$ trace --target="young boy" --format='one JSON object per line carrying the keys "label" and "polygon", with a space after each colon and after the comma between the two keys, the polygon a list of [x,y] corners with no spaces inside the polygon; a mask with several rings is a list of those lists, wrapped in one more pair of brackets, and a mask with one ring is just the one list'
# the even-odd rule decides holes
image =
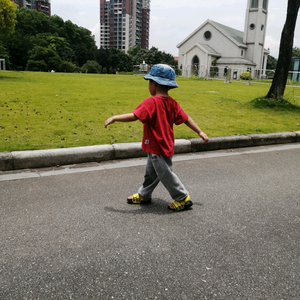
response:
{"label": "young boy", "polygon": [[137,193],[127,198],[128,204],[146,204],[151,203],[152,192],[158,184],[161,181],[168,191],[174,201],[167,208],[178,211],[189,208],[193,205],[188,192],[177,176],[172,170],[172,157],[174,154],[174,139],[173,124],[178,125],[184,123],[201,137],[206,144],[209,140],[207,136],[196,124],[182,109],[178,103],[168,95],[168,90],[179,87],[175,81],[175,71],[170,67],[163,64],[158,64],[153,66],[149,74],[143,77],[149,81],[149,91],[152,97],[145,99],[132,113],[113,116],[105,121],[105,129],[109,125],[115,122],[130,122],[139,119],[143,124],[143,136],[142,149],[148,153],[144,182]]}

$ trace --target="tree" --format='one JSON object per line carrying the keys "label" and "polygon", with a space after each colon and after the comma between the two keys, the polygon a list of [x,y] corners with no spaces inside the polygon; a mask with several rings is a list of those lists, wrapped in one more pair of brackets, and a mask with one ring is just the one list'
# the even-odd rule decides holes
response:
{"label": "tree", "polygon": [[29,59],[26,68],[26,70],[33,71],[41,71],[58,70],[61,64],[61,60],[57,53],[56,52],[51,46],[47,47],[36,46],[30,53]]}
{"label": "tree", "polygon": [[69,42],[71,48],[75,54],[76,58],[76,64],[81,66],[87,62],[87,60],[94,60],[94,54],[97,48],[94,38],[89,30],[85,28],[77,26],[70,21],[66,21],[64,25],[64,32],[66,40]]}
{"label": "tree", "polygon": [[20,8],[17,12],[17,25],[16,29],[24,35],[31,36],[33,36],[40,33],[44,33],[49,32],[50,28],[50,24],[49,17],[48,17],[43,13],[36,10],[29,10],[25,8]]}
{"label": "tree", "polygon": [[53,50],[55,50],[60,57],[60,58],[64,60],[71,61],[75,60],[75,55],[69,44],[64,37],[59,37],[55,32],[54,34],[48,33],[41,33],[31,37],[31,41],[34,46],[48,47],[51,46]]}
{"label": "tree", "polygon": [[298,47],[294,47],[292,53],[292,57],[300,57],[300,48]]}
{"label": "tree", "polygon": [[100,48],[95,53],[95,59],[98,63],[98,64],[102,66],[102,73],[106,73],[107,71],[110,73],[114,73],[117,71],[123,71],[128,72],[132,71],[132,67],[133,65],[131,57],[125,53],[125,52],[115,48],[108,49]]}
{"label": "tree", "polygon": [[16,7],[15,3],[14,3],[9,0],[0,0],[0,39],[2,35],[3,36],[11,35],[14,31],[16,23]]}
{"label": "tree", "polygon": [[[36,59],[30,58],[31,62],[27,65],[29,58],[30,52],[38,46],[48,49],[52,49],[60,58],[65,67],[62,70],[78,70],[74,64],[80,67],[89,60],[94,60],[97,47],[94,38],[89,30],[78,26],[69,21],[64,22],[63,19],[55,15],[49,18],[43,13],[33,10],[22,8],[17,11],[17,24],[15,28],[15,32],[11,35],[3,40],[3,44],[10,58],[12,68],[20,70],[28,69],[32,66],[36,69],[48,69],[48,65],[33,63]],[[65,64],[66,60],[71,64]]]}
{"label": "tree", "polygon": [[283,97],[285,89],[292,56],[294,38],[294,34],[298,13],[300,5],[300,0],[288,0],[288,4],[286,21],[282,32],[280,44],[279,55],[276,69],[274,78],[270,89],[265,98],[270,98],[279,99]]}
{"label": "tree", "polygon": [[101,67],[96,61],[92,61],[90,60],[88,61],[87,62],[87,63],[83,65],[82,70],[83,73],[92,73],[97,74],[101,73],[102,68]]}
{"label": "tree", "polygon": [[140,44],[136,44],[136,45],[131,47],[128,51],[127,53],[132,57],[136,56],[141,50],[142,49]]}
{"label": "tree", "polygon": [[[29,36],[25,35],[23,35],[16,27],[16,29],[15,33],[10,36],[5,42],[5,45],[8,51],[10,57],[10,61],[12,65],[13,69],[24,70],[26,66],[28,59],[28,51],[32,49],[33,46]],[[22,51],[19,50],[22,49]]]}
{"label": "tree", "polygon": [[58,34],[58,36],[63,37],[65,37],[64,30],[64,20],[60,17],[56,15],[52,15],[50,19],[49,18],[50,32],[53,34]]}
{"label": "tree", "polygon": [[132,56],[133,64],[136,65],[140,65],[144,60],[146,64],[152,65],[160,63],[168,64],[168,65],[172,66],[176,65],[174,58],[171,54],[166,53],[163,51],[159,51],[157,47],[153,47],[149,50],[145,49],[140,49],[140,51],[138,46],[134,46],[136,47],[131,48],[129,52],[129,54],[134,55]]}
{"label": "tree", "polygon": [[40,33],[49,32],[49,19],[44,13],[38,12],[35,10],[29,10],[25,8],[22,8],[16,11],[17,23],[15,27],[15,32],[4,40],[4,45],[8,51],[10,58],[11,64],[14,69],[24,70],[28,61],[28,54],[35,46],[33,37]]}
{"label": "tree", "polygon": [[277,65],[277,61],[276,58],[272,57],[274,56],[268,55],[267,64],[266,68],[268,69],[266,70],[275,70]]}
{"label": "tree", "polygon": [[75,65],[71,62],[67,61],[62,61],[58,70],[56,71],[63,72],[67,72],[71,73],[76,72],[80,72],[81,70],[80,68]]}

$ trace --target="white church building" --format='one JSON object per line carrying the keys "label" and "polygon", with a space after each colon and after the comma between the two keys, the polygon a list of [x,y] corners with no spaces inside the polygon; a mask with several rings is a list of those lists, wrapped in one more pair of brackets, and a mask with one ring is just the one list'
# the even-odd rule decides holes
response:
{"label": "white church building", "polygon": [[221,78],[227,75],[228,70],[230,70],[230,77],[234,79],[238,79],[241,72],[250,71],[254,77],[265,77],[266,71],[267,58],[269,51],[264,49],[268,11],[268,0],[247,0],[247,5],[244,32],[235,29],[210,20],[206,21],[180,43],[176,46],[179,50],[178,61],[178,66],[182,71],[182,75],[186,77],[193,75],[201,77],[207,77],[216,76]]}

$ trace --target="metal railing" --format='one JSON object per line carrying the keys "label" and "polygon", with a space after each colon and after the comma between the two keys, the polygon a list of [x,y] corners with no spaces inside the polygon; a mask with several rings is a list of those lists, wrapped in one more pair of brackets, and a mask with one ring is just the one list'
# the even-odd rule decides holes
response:
{"label": "metal railing", "polygon": [[[241,73],[250,72],[252,76],[252,79],[273,79],[275,74],[275,70],[267,69],[266,70],[254,68],[239,68],[231,67],[231,68],[224,66],[215,66],[207,67],[203,65],[187,65],[178,70],[179,74],[185,77],[189,77],[193,76],[193,77],[218,79],[237,80],[241,79]],[[294,82],[300,82],[300,71],[289,71],[288,79]]]}

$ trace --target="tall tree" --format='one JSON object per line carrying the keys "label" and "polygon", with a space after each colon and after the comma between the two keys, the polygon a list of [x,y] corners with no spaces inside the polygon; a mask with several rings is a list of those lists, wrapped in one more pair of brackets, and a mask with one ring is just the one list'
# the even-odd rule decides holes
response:
{"label": "tall tree", "polygon": [[280,44],[279,55],[276,69],[274,78],[270,89],[265,98],[271,98],[278,99],[283,97],[285,89],[292,56],[294,37],[294,33],[297,20],[298,13],[300,5],[300,0],[288,0],[288,4],[286,20],[282,33],[281,38]]}
{"label": "tall tree", "polygon": [[[16,29],[15,33],[10,36],[8,40],[6,38],[5,45],[8,51],[10,57],[10,61],[13,69],[22,70],[24,70],[26,66],[28,58],[28,51],[32,49],[33,47],[31,39],[30,41],[30,36],[22,34],[17,28]],[[19,50],[22,49],[22,51]]]}
{"label": "tall tree", "polygon": [[44,33],[49,32],[50,27],[50,23],[49,18],[43,13],[39,12],[36,10],[29,10],[25,8],[20,8],[17,12],[17,24],[16,29],[24,35],[31,36],[35,35],[39,33]]}
{"label": "tall tree", "polygon": [[300,57],[300,48],[298,47],[294,47],[292,53],[292,57]]}
{"label": "tall tree", "polygon": [[[64,22],[63,19],[55,15],[49,18],[43,13],[33,10],[22,8],[16,12],[17,18],[17,24],[15,28],[15,32],[11,35],[2,40],[4,48],[1,51],[2,56],[5,49],[10,59],[12,68],[20,70],[28,69],[27,63],[31,54],[28,52],[31,51],[37,46],[45,48],[49,48],[49,46],[58,54],[62,61],[67,61],[81,67],[88,60],[93,60],[97,49],[94,38],[89,30],[78,26],[69,21]],[[31,62],[30,66],[34,66],[32,62],[36,57],[30,58]],[[48,56],[49,51],[44,51]],[[70,65],[67,65],[67,69],[69,70]]]}
{"label": "tall tree", "polygon": [[132,71],[132,60],[130,56],[128,55],[123,51],[116,48],[106,49],[105,49],[101,47],[101,48],[95,51],[95,59],[100,66],[102,67],[102,72],[105,73],[114,73],[117,71],[121,71],[128,72]]}
{"label": "tall tree", "polygon": [[59,67],[61,63],[61,59],[60,58],[54,49],[50,46],[46,47],[36,46],[33,50],[29,51],[30,57],[29,55],[29,59],[27,63],[26,69],[30,71],[41,71],[58,70]]}
{"label": "tall tree", "polygon": [[276,58],[272,57],[274,56],[268,55],[267,64],[267,70],[275,70],[277,65],[277,62]]}
{"label": "tall tree", "polygon": [[171,54],[166,53],[163,51],[158,50],[158,48],[154,47],[153,46],[150,50],[144,49],[140,49],[139,46],[135,46],[128,51],[129,54],[132,58],[134,66],[135,65],[140,65],[144,60],[146,64],[152,65],[156,64],[161,63],[167,64],[172,66],[176,65],[174,58]]}
{"label": "tall tree", "polygon": [[16,23],[16,7],[15,3],[14,3],[9,0],[0,0],[0,39],[2,35],[3,36],[9,35],[13,33]]}

